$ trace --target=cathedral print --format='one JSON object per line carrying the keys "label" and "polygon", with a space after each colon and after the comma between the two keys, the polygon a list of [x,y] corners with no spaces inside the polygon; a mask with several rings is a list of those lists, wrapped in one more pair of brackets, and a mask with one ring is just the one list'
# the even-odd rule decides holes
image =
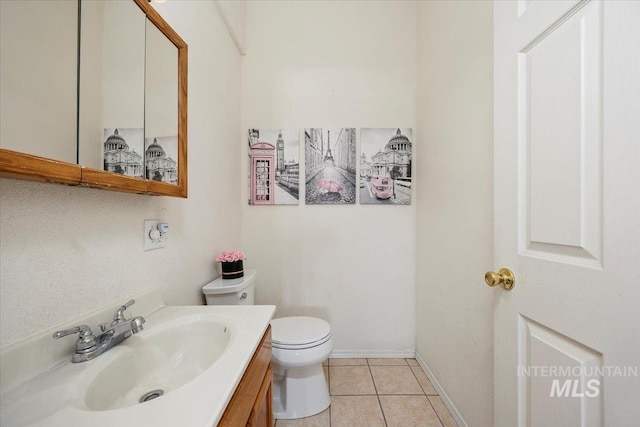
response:
{"label": "cathedral print", "polygon": [[249,155],[249,195],[248,204],[253,205],[299,205],[299,131],[295,129],[249,129],[248,133]]}
{"label": "cathedral print", "polygon": [[174,184],[178,184],[178,167],[177,163],[178,155],[178,139],[176,134],[172,136],[152,137],[145,138],[145,179]]}
{"label": "cathedral print", "polygon": [[360,163],[359,184],[360,204],[390,204],[407,205],[411,204],[412,170],[412,128],[362,128],[360,132]]}
{"label": "cathedral print", "polygon": [[144,174],[144,165],[143,161],[144,149],[144,128],[104,128],[103,156],[103,168],[105,171],[138,178],[143,178]]}

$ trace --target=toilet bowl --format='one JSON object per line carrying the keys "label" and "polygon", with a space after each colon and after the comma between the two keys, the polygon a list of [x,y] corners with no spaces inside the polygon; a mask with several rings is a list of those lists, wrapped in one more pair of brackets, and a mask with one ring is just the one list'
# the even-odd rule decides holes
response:
{"label": "toilet bowl", "polygon": [[323,320],[311,317],[297,316],[291,316],[272,320],[272,362],[274,367],[273,384],[273,405],[274,419],[296,419],[310,416],[324,411],[331,403],[327,384],[321,363],[327,359],[333,348],[333,342],[330,325]]}

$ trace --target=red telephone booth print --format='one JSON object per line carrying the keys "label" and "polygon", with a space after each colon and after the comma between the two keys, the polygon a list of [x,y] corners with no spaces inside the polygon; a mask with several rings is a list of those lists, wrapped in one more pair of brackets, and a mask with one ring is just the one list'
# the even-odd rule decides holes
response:
{"label": "red telephone booth print", "polygon": [[271,182],[270,177],[270,160],[266,159],[256,159],[255,162],[255,198],[256,202],[267,202],[271,201],[271,195],[270,186]]}
{"label": "red telephone booth print", "polygon": [[250,190],[250,204],[274,204],[275,174],[274,161],[275,163],[275,146],[271,144],[263,142],[257,142],[251,146],[250,153],[250,166],[251,170],[250,179],[251,183]]}

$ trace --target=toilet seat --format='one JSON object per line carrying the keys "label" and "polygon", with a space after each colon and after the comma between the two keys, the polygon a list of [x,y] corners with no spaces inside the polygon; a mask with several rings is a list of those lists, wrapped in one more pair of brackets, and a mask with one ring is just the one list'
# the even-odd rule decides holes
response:
{"label": "toilet seat", "polygon": [[276,349],[291,350],[300,350],[307,349],[319,346],[327,342],[332,338],[331,333],[321,340],[309,343],[302,345],[292,344],[294,345],[288,344],[278,343],[272,342],[272,347]]}
{"label": "toilet seat", "polygon": [[271,320],[272,332],[272,344],[274,348],[286,350],[298,350],[316,347],[325,343],[332,338],[330,325],[326,321],[315,318],[303,316],[292,316]]}

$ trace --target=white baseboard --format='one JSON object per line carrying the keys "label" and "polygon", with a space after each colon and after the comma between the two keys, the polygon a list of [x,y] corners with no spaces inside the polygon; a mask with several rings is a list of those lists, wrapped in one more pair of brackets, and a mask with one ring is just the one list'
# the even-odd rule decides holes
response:
{"label": "white baseboard", "polygon": [[415,358],[415,350],[346,350],[334,349],[330,355],[330,358]]}
{"label": "white baseboard", "polygon": [[424,361],[416,351],[414,355],[418,363],[422,368],[425,372],[427,376],[443,401],[456,421],[459,427],[468,427],[468,425],[457,409],[454,405],[451,400],[447,394],[428,367]]}

